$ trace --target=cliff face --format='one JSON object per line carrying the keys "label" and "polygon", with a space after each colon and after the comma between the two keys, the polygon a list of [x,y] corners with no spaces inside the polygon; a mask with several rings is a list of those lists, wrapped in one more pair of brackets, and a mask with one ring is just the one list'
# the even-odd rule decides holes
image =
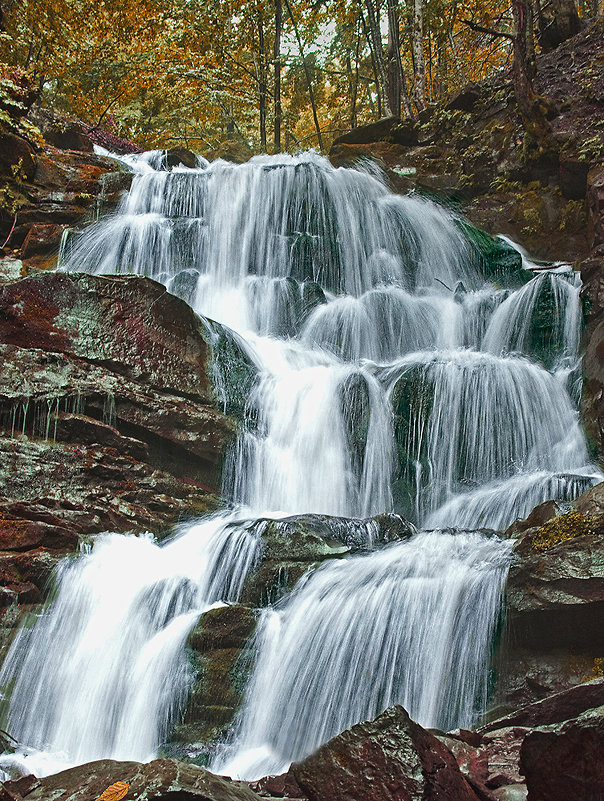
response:
{"label": "cliff face", "polygon": [[97,277],[52,272],[0,285],[0,604],[3,625],[10,627],[25,605],[40,602],[47,591],[47,581],[55,561],[91,534],[105,530],[166,533],[178,522],[217,508],[223,458],[236,430],[236,422],[222,412],[223,404],[215,396],[210,377],[216,339],[187,305],[148,279],[132,277]]}

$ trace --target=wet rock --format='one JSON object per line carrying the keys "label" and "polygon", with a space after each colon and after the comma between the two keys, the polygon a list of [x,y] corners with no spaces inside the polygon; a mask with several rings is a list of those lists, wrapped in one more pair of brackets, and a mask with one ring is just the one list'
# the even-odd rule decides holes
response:
{"label": "wet rock", "polygon": [[412,721],[402,707],[395,706],[387,710],[372,722],[360,723],[329,741],[304,760],[293,765],[291,769],[299,785],[311,801],[412,801],[434,801],[448,799],[459,801],[474,801],[478,798],[462,775],[452,754],[434,736]]}
{"label": "wet rock", "polygon": [[47,256],[58,253],[63,234],[66,229],[65,225],[45,224],[35,224],[29,230],[22,246],[21,251],[22,258],[27,259],[37,256]]}
{"label": "wet rock", "polygon": [[171,735],[171,742],[196,743],[212,743],[223,737],[233,721],[242,699],[243,689],[251,666],[250,661],[245,659],[245,647],[256,628],[256,616],[251,609],[238,605],[230,605],[210,610],[202,615],[186,641],[196,654],[198,669],[183,717],[182,723],[175,728]]}
{"label": "wet rock", "polygon": [[[159,534],[166,533],[176,521],[185,517],[199,516],[216,508],[217,499],[192,481],[184,481],[167,472],[119,453],[115,448],[90,445],[73,445],[35,440],[0,438],[0,478],[11,509],[16,510],[4,521],[7,526],[6,538],[14,537],[15,546],[20,541],[14,534],[16,527],[23,527],[33,548],[40,544],[48,547],[61,548],[68,544],[75,546],[79,538],[103,531],[153,531]],[[47,506],[55,523],[31,523],[31,519],[41,505]]]}
{"label": "wet rock", "polygon": [[604,169],[600,165],[593,168],[589,173],[587,179],[587,190],[588,220],[590,243],[592,248],[604,243]]}
{"label": "wet rock", "polygon": [[[583,390],[581,402],[581,411],[587,435],[594,450],[601,460],[604,456],[604,321],[600,320],[589,336],[582,364],[583,374]],[[604,289],[604,272],[591,280],[591,292],[597,291],[597,312],[600,313],[601,285]],[[598,287],[594,287],[597,281]]]}
{"label": "wet rock", "polygon": [[301,801],[308,801],[307,797],[299,786],[291,770],[286,773],[275,776],[268,776],[250,784],[250,788],[259,795],[264,798],[293,799],[298,799]]}
{"label": "wet rock", "polygon": [[555,501],[546,501],[534,508],[526,519],[518,519],[508,527],[504,534],[506,538],[516,536],[532,528],[540,527],[552,518],[559,512],[559,508]]}
{"label": "wet rock", "polygon": [[166,150],[166,162],[169,168],[181,166],[189,168],[196,168],[198,163],[196,155],[190,151],[182,147],[174,147]]}
{"label": "wet rock", "polygon": [[556,542],[544,550],[536,550],[529,544],[541,533],[541,529],[534,533],[530,529],[514,549],[518,559],[510,570],[506,592],[507,611],[511,630],[516,644],[545,650],[559,648],[604,647],[604,632],[598,622],[604,611],[604,538],[601,533],[586,533]]}
{"label": "wet rock", "polygon": [[[517,109],[509,73],[498,73],[479,83],[468,84],[455,98],[433,104],[421,112],[402,138],[396,136],[397,126],[391,123],[380,131],[380,123],[354,130],[335,141],[329,155],[336,167],[364,159],[376,161],[388,170],[388,176],[395,191],[428,190],[447,201],[455,201],[472,223],[492,234],[505,233],[538,258],[576,260],[594,247],[588,240],[585,202],[586,170],[601,170],[601,156],[604,137],[599,125],[604,69],[596,54],[602,50],[604,30],[600,19],[552,52],[538,56],[535,89],[546,101],[552,128],[552,147],[545,153],[530,153]],[[591,205],[604,205],[604,195],[588,177],[587,192]],[[598,222],[599,230],[604,231],[603,223]]]}
{"label": "wet rock", "polygon": [[37,160],[34,148],[26,139],[16,134],[5,132],[0,130],[0,174],[6,173],[20,176],[21,180],[31,179],[35,173]]}
{"label": "wet rock", "polygon": [[51,551],[46,548],[36,548],[23,553],[0,553],[0,605],[4,608],[14,603],[21,604],[38,603],[46,599],[53,585],[51,580],[55,568],[63,554],[56,551]]}
{"label": "wet rock", "polygon": [[529,801],[567,801],[574,798],[583,801],[601,801],[604,785],[604,761],[601,756],[604,751],[604,706],[589,710],[572,720],[529,732],[523,741],[520,754],[520,768],[525,777]]}
{"label": "wet rock", "polygon": [[[222,461],[235,432],[235,423],[218,410],[210,377],[212,350],[206,326],[185,304],[165,292],[164,288],[144,279],[117,279],[42,273],[33,278],[0,285],[0,340],[0,477],[0,548],[7,553],[44,547],[58,554],[76,547],[81,538],[102,531],[152,531],[161,536],[181,519],[195,517],[216,508]],[[35,599],[26,579],[7,579],[3,603]]]}
{"label": "wet rock", "polygon": [[304,574],[326,559],[338,558],[379,545],[411,537],[416,531],[415,527],[399,515],[383,514],[367,520],[354,520],[323,515],[300,515],[278,520],[261,519],[253,522],[252,526],[261,540],[262,550],[258,565],[247,577],[242,594],[242,601],[253,606],[263,606],[274,602],[291,590]]}
{"label": "wet rock", "polygon": [[150,462],[159,468],[214,487],[219,485],[219,466],[234,429],[232,421],[206,403],[158,390],[139,382],[132,381],[104,365],[95,365],[66,353],[57,353],[35,348],[22,348],[11,345],[0,345],[0,429],[15,435],[38,437],[49,442],[58,440],[85,445],[101,444],[120,449],[123,455]]}
{"label": "wet rock", "polygon": [[105,363],[128,377],[159,388],[206,400],[211,396],[206,368],[208,350],[198,318],[186,304],[168,293],[164,287],[152,281],[133,276],[107,277],[54,273],[36,276],[0,287],[0,341],[22,347],[34,347],[68,353],[92,361]]}
{"label": "wet rock", "polygon": [[492,794],[495,801],[526,801],[527,795],[527,791],[526,784],[515,784],[517,785],[505,786],[494,790]]}
{"label": "wet rock", "polygon": [[229,139],[224,141],[208,155],[209,160],[222,159],[228,162],[238,164],[244,163],[250,159],[254,154],[248,143],[240,139]]}
{"label": "wet rock", "polygon": [[494,797],[485,783],[489,775],[489,768],[486,753],[479,747],[482,743],[482,738],[476,734],[474,743],[467,742],[455,733],[442,734],[434,732],[437,738],[453,755],[462,774],[481,801],[494,801]]}
{"label": "wet rock", "polygon": [[582,683],[565,691],[550,695],[542,700],[523,707],[504,717],[490,723],[480,729],[481,734],[501,728],[513,726],[536,727],[558,723],[571,719],[592,708],[604,706],[604,678],[598,678],[591,681]]}
{"label": "wet rock", "polygon": [[579,513],[590,517],[604,514],[604,481],[587,490],[572,503]]}
{"label": "wet rock", "polygon": [[199,653],[203,654],[218,649],[242,649],[256,629],[256,617],[253,610],[241,605],[229,605],[210,610],[204,613],[189,635],[188,644]]}
{"label": "wet rock", "polygon": [[511,726],[494,730],[483,737],[481,748],[481,753],[486,762],[487,768],[484,783],[491,791],[504,786],[523,783],[524,779],[519,770],[519,758],[521,746],[529,728],[517,726]]}
{"label": "wet rock", "polygon": [[151,801],[174,799],[181,801],[253,801],[259,797],[243,783],[216,776],[199,767],[170,759],[158,759],[145,764],[104,760],[88,763],[41,779],[28,790],[26,784],[21,795],[15,782],[7,783],[15,801],[26,798],[30,801],[89,801],[99,796],[108,787],[118,781],[127,783],[130,787],[125,799],[147,799]]}
{"label": "wet rock", "polygon": [[361,145],[379,141],[387,138],[391,136],[395,128],[400,127],[401,120],[397,117],[388,117],[375,122],[362,126],[353,129],[334,140],[334,145],[343,144]]}
{"label": "wet rock", "polygon": [[602,660],[604,653],[600,647],[570,648],[562,642],[559,648],[543,650],[536,648],[515,646],[509,629],[504,637],[494,661],[495,684],[491,698],[491,708],[486,720],[492,721],[514,713],[517,709],[547,698],[549,695],[562,692],[602,675]]}
{"label": "wet rock", "polygon": [[25,276],[23,262],[19,259],[9,256],[0,258],[0,283],[5,283],[3,282],[18,280]]}
{"label": "wet rock", "polygon": [[589,166],[587,162],[576,160],[561,160],[559,170],[559,182],[562,195],[569,200],[581,200],[586,197],[587,185],[587,179]]}
{"label": "wet rock", "polygon": [[[598,619],[602,613],[604,554],[604,483],[591,488],[573,502],[573,511],[562,514],[557,504],[550,502],[538,505],[525,520],[516,520],[505,534],[516,538],[515,560],[510,570],[506,595],[506,622],[494,660],[495,684],[491,697],[490,721],[552,695],[566,690],[601,675],[601,660],[604,655],[604,644]],[[513,716],[510,721],[524,726],[524,719]]]}
{"label": "wet rock", "polygon": [[86,152],[93,152],[93,143],[87,134],[84,125],[75,120],[69,120],[63,118],[49,109],[40,107],[35,107],[30,110],[28,117],[41,131],[46,141],[55,147],[65,150],[74,150]]}

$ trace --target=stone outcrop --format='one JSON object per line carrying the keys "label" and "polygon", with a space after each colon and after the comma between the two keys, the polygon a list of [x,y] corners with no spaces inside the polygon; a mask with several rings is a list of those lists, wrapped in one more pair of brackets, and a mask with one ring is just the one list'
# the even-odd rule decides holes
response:
{"label": "stone outcrop", "polygon": [[164,287],[144,278],[42,273],[29,278],[0,284],[0,576],[3,584],[0,601],[8,625],[11,605],[38,603],[45,597],[47,579],[55,561],[90,535],[104,530],[165,533],[177,522],[217,508],[223,458],[236,431],[236,421],[224,414],[210,377],[216,336],[185,303],[167,293]]}
{"label": "stone outcrop", "polygon": [[566,801],[571,798],[583,801],[601,801],[604,790],[604,705],[585,712],[572,720],[530,731],[523,740],[520,755],[520,769],[525,776],[528,793],[526,801]]}
{"label": "stone outcrop", "polygon": [[[537,60],[536,90],[547,100],[552,132],[549,148],[537,150],[522,127],[513,92],[511,77],[503,72],[478,84],[472,83],[463,88],[456,97],[424,109],[415,120],[384,120],[352,131],[335,140],[329,158],[337,165],[351,164],[363,158],[375,159],[385,167],[394,190],[401,191],[415,189],[455,201],[472,223],[492,234],[504,233],[524,246],[534,257],[573,260],[585,256],[595,245],[588,235],[588,197],[590,209],[600,204],[600,179],[591,172],[601,164],[604,145],[598,101],[594,102],[604,83],[604,69],[597,55],[602,49],[604,22],[600,18],[579,34]],[[600,229],[601,222],[592,222],[590,213],[589,230]]]}
{"label": "stone outcrop", "polygon": [[171,734],[172,743],[214,744],[223,736],[233,721],[242,699],[243,690],[251,665],[250,660],[245,661],[245,648],[256,628],[256,616],[253,610],[241,605],[229,605],[204,612],[189,636],[188,645],[195,653],[198,669],[182,721]]}
{"label": "stone outcrop", "polygon": [[76,121],[64,120],[50,110],[33,107],[38,91],[23,72],[15,68],[4,69],[0,91],[0,107],[3,113],[0,125],[0,255],[17,256],[22,259],[22,276],[34,269],[55,267],[62,236],[69,228],[83,225],[104,209],[115,207],[124,190],[129,188],[132,176],[116,160],[95,155],[87,127]]}
{"label": "stone outcrop", "polygon": [[298,784],[311,801],[421,801],[438,801],[448,799],[459,801],[477,801],[477,796],[461,773],[451,752],[434,736],[411,720],[403,708],[397,706],[387,710],[373,721],[358,724],[329,741],[304,760],[292,766],[292,771]]}
{"label": "stone outcrop", "polygon": [[39,780],[32,777],[5,783],[0,792],[0,801],[49,801],[90,801],[99,797],[106,788],[119,781],[130,785],[125,800],[144,799],[151,801],[174,799],[181,801],[253,801],[259,798],[247,785],[217,776],[197,766],[169,759],[158,759],[145,764],[104,760],[88,763]]}
{"label": "stone outcrop", "polygon": [[384,514],[368,520],[353,521],[342,518],[308,514],[277,520],[260,520],[253,524],[261,541],[261,555],[258,563],[248,576],[243,587],[242,602],[254,606],[262,606],[275,602],[292,589],[300,578],[310,569],[329,558],[339,558],[367,548],[410,537],[416,531],[413,526],[397,514]]}
{"label": "stone outcrop", "polygon": [[563,690],[600,675],[604,648],[601,620],[604,609],[604,484],[599,484],[576,499],[573,512],[563,512],[552,501],[538,506],[525,521],[516,521],[506,533],[516,538],[514,562],[510,570],[506,591],[506,623],[495,660],[497,679],[492,699],[493,713],[505,712]]}

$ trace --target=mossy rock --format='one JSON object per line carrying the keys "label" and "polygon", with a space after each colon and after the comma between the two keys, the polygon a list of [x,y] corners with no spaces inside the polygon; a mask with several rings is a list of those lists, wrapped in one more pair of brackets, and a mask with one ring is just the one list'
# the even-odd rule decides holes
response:
{"label": "mossy rock", "polygon": [[233,331],[211,320],[202,318],[208,336],[207,341],[212,353],[211,370],[215,391],[225,413],[238,419],[244,419],[247,401],[258,376],[258,370],[252,359],[246,350],[242,340]]}
{"label": "mossy rock", "polygon": [[576,511],[572,511],[551,519],[538,529],[531,539],[531,548],[536,551],[542,552],[548,550],[561,542],[581,536],[588,535],[593,533],[589,518]]}
{"label": "mossy rock", "polygon": [[485,279],[493,281],[496,285],[509,286],[520,286],[528,282],[534,275],[523,268],[521,254],[506,241],[492,236],[475,227],[465,220],[457,219],[456,223],[478,253],[480,269]]}
{"label": "mossy rock", "polygon": [[393,490],[395,510],[409,520],[416,521],[415,500],[418,488],[416,466],[418,458],[422,467],[421,473],[424,477],[429,475],[426,448],[427,438],[423,438],[423,446],[419,454],[413,450],[414,439],[413,432],[418,416],[424,421],[428,420],[432,412],[434,400],[434,388],[432,382],[426,378],[425,369],[423,365],[415,365],[406,371],[397,381],[392,392],[391,401],[394,414],[394,423],[397,464],[393,484]]}
{"label": "mossy rock", "polygon": [[262,564],[259,569],[247,578],[243,588],[241,600],[255,607],[262,607],[273,604],[293,590],[296,584],[309,569],[319,563],[284,561],[269,561]]}
{"label": "mossy rock", "polygon": [[256,616],[253,610],[243,605],[228,605],[209,610],[200,616],[199,620],[189,635],[187,643],[193,650],[202,655],[221,649],[243,649],[256,628]]}

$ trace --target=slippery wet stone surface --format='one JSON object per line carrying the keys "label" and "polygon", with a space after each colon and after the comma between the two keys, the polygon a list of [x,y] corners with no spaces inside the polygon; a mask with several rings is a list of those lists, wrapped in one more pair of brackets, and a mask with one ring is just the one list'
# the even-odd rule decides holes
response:
{"label": "slippery wet stone surface", "polygon": [[88,801],[99,796],[109,786],[118,781],[127,783],[129,787],[125,800],[156,801],[174,799],[182,801],[253,801],[259,797],[242,783],[216,776],[200,767],[169,759],[158,759],[145,764],[104,760],[88,763],[30,783],[8,782],[3,787],[3,801],[21,801],[24,797],[31,801]]}
{"label": "slippery wet stone surface", "polygon": [[458,801],[476,801],[477,797],[460,772],[453,756],[435,737],[412,721],[401,707],[392,707],[372,722],[358,724],[324,744],[313,754],[301,762],[294,764],[292,771],[298,783],[311,801],[374,801],[439,801],[453,797]]}
{"label": "slippery wet stone surface", "polygon": [[215,509],[223,459],[237,425],[219,410],[210,378],[211,350],[203,324],[183,302],[165,292],[163,287],[141,278],[99,278],[51,273],[0,285],[0,477],[0,569],[4,578],[3,605],[40,602],[45,593],[46,572],[29,574],[8,554],[19,553],[25,564],[38,553],[48,553],[51,559],[76,548],[81,539],[99,531],[151,531],[163,535],[177,522]]}

